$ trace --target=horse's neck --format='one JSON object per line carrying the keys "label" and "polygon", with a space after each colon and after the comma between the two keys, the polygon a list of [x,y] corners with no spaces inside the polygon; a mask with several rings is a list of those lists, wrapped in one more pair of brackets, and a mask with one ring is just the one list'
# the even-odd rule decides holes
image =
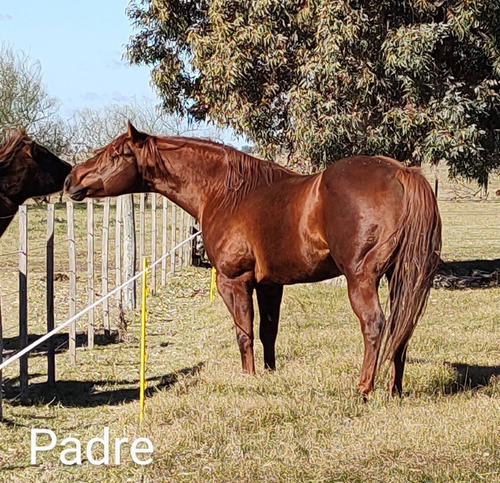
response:
{"label": "horse's neck", "polygon": [[201,214],[208,199],[212,198],[224,181],[225,166],[200,152],[191,149],[179,148],[174,150],[159,150],[163,165],[160,169],[156,170],[152,179],[147,180],[153,190],[165,196],[197,219],[200,219]]}
{"label": "horse's neck", "polygon": [[0,237],[4,233],[7,228],[16,214],[18,209],[18,204],[13,202],[7,197],[0,192]]}
{"label": "horse's neck", "polygon": [[[225,206],[229,198],[235,197],[235,192],[248,193],[264,183],[268,184],[274,180],[287,176],[296,176],[297,174],[257,159],[244,159],[242,166],[230,165],[227,159],[227,154],[217,152],[217,148],[204,150],[200,149],[195,149],[187,142],[186,146],[171,150],[159,150],[162,160],[164,171],[156,169],[156,174],[152,189],[164,195],[200,221],[206,206]],[[265,167],[260,163],[266,163]]]}

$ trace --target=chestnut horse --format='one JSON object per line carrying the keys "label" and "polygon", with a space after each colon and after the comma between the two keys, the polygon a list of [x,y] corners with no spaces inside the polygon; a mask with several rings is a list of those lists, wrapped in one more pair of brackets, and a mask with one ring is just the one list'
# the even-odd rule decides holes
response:
{"label": "chestnut horse", "polygon": [[[360,321],[364,340],[364,357],[359,387],[361,394],[366,395],[372,390],[379,359],[392,361],[391,393],[401,393],[407,345],[426,302],[438,262],[441,243],[441,223],[434,194],[419,169],[409,168],[391,158],[359,156],[337,161],[321,174],[300,175],[271,162],[263,161],[226,146],[200,139],[152,136],[138,131],[129,123],[128,130],[84,163],[74,168],[65,183],[66,192],[75,200],[137,192],[157,192],[167,197],[200,221],[207,253],[217,270],[217,288],[235,321],[236,333],[244,373],[254,373],[253,291],[256,290],[260,314],[260,338],[263,344],[265,368],[275,369],[275,347],[283,288],[287,284],[319,281],[344,274],[347,278],[349,298],[353,309]],[[378,282],[385,273],[389,279],[391,312],[386,322],[378,297]]]}
{"label": "chestnut horse", "polygon": [[62,190],[65,178],[71,170],[71,165],[61,160],[46,148],[34,141],[22,130],[8,138],[4,143],[0,144],[0,236],[2,235],[17,212],[19,206],[30,197],[46,195]]}

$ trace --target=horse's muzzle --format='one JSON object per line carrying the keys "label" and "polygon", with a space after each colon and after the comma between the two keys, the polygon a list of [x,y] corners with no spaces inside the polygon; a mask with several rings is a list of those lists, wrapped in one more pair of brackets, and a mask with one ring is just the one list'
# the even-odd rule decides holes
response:
{"label": "horse's muzzle", "polygon": [[82,201],[86,196],[89,189],[81,185],[73,186],[73,180],[71,174],[66,177],[64,184],[64,190],[72,200],[77,201]]}

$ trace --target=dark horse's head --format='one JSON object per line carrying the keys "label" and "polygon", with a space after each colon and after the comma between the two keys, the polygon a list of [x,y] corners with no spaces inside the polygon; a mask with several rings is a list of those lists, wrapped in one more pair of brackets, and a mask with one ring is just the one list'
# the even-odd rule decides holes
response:
{"label": "dark horse's head", "polygon": [[0,145],[0,235],[5,230],[12,216],[16,213],[18,206],[30,197],[47,195],[62,190],[65,179],[71,169],[71,165],[63,161],[42,145],[38,144],[29,137],[23,129],[13,135]]}
{"label": "dark horse's head", "polygon": [[143,187],[143,180],[139,170],[136,155],[136,150],[142,146],[148,135],[140,132],[129,122],[127,132],[118,137],[105,147],[98,150],[94,156],[83,163],[75,167],[66,179],[64,186],[67,193],[73,200],[80,201],[87,197],[101,197],[114,196],[141,191]]}

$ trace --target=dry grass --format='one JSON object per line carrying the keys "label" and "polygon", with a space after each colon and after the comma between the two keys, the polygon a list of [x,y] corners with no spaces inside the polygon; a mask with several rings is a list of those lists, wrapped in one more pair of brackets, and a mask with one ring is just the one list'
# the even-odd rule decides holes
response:
{"label": "dry grass", "polygon": [[[149,393],[144,424],[138,425],[138,313],[129,314],[129,342],[78,350],[78,365],[71,368],[67,352],[57,355],[57,389],[53,394],[44,387],[45,361],[41,354],[30,358],[34,404],[25,408],[13,401],[4,405],[7,422],[0,431],[0,481],[192,481],[243,482],[266,481],[395,481],[399,482],[462,481],[500,481],[500,348],[497,336],[500,323],[500,289],[456,291],[432,291],[426,314],[411,341],[405,383],[408,394],[403,400],[386,398],[385,379],[379,380],[373,397],[365,404],[355,395],[362,354],[362,341],[358,322],[350,308],[345,287],[320,284],[286,287],[277,350],[278,370],[273,374],[263,372],[261,344],[256,344],[258,374],[254,377],[241,376],[239,357],[229,316],[219,297],[211,304],[208,299],[209,270],[189,269],[173,279],[150,300],[148,328],[148,363]],[[153,463],[142,469],[124,455],[122,466],[95,467],[86,462],[80,467],[63,467],[56,451],[41,455],[39,466],[30,466],[30,430],[34,427],[53,429],[60,439],[73,435],[83,442],[101,434],[104,426],[110,427],[111,437],[149,437],[154,445]],[[497,222],[500,202],[440,202],[445,229],[445,259],[500,258],[500,235]],[[34,331],[41,330],[43,312],[32,315]],[[7,385],[7,394],[15,394],[14,378]],[[15,378],[16,370],[10,368],[6,376]],[[2,251],[10,243],[2,238]],[[11,244],[16,230],[9,230]]]}

